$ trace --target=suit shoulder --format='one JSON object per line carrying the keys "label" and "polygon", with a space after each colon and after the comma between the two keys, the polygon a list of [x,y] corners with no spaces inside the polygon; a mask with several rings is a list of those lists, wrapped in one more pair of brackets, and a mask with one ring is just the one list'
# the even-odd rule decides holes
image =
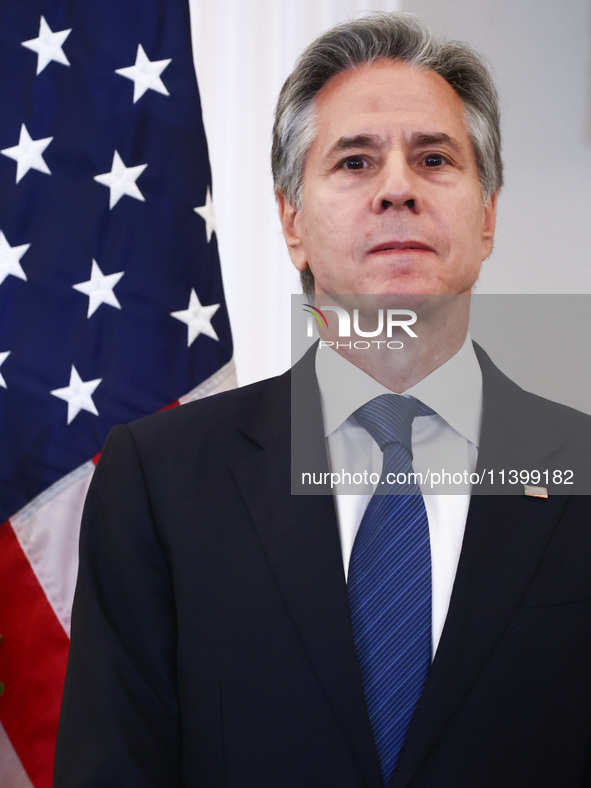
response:
{"label": "suit shoulder", "polygon": [[572,407],[546,398],[523,388],[500,370],[481,347],[474,343],[476,353],[483,373],[484,401],[485,406],[493,414],[495,422],[507,419],[533,430],[556,430],[564,435],[570,434],[574,437],[588,435],[591,431],[591,416]]}
{"label": "suit shoulder", "polygon": [[209,436],[217,441],[230,431],[234,432],[238,426],[255,422],[261,415],[268,419],[281,412],[289,410],[290,377],[288,371],[282,375],[260,381],[238,388],[216,394],[144,417],[127,425],[135,442],[141,444],[147,441],[167,441],[191,438],[198,434],[202,440]]}
{"label": "suit shoulder", "polygon": [[540,418],[544,419],[546,423],[552,425],[564,433],[580,439],[584,435],[588,436],[591,432],[591,415],[564,404],[557,402],[527,391],[523,391],[525,404]]}

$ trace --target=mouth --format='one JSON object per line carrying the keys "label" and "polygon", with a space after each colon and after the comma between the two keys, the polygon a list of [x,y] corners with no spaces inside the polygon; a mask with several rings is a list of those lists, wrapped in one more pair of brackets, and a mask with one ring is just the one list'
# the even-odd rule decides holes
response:
{"label": "mouth", "polygon": [[376,245],[369,250],[369,254],[389,252],[393,253],[400,252],[434,252],[435,250],[431,247],[423,242],[412,240],[397,241],[391,240]]}

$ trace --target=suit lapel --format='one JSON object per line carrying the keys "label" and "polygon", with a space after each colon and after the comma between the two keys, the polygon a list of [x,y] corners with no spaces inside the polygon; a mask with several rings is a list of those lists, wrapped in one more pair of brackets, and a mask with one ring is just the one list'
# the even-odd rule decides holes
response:
{"label": "suit lapel", "polygon": [[[290,495],[291,446],[290,441],[290,378],[287,374],[278,380],[254,421],[243,427],[253,442],[252,456],[234,466],[233,473],[297,631],[357,766],[368,786],[382,786],[381,775],[366,709],[353,641],[339,537],[333,496],[327,495]],[[306,441],[317,472],[327,470],[319,397],[314,377],[309,375],[313,357],[293,371],[308,376],[308,386],[296,390],[306,392],[295,405],[295,416],[299,437]]]}
{"label": "suit lapel", "polygon": [[[234,476],[302,642],[355,761],[368,786],[382,786],[381,773],[367,715],[352,636],[346,588],[333,498],[329,495],[291,495],[289,472],[292,457],[290,431],[298,440],[297,462],[305,465],[291,469],[296,478],[302,469],[324,473],[327,469],[319,396],[313,371],[313,357],[311,353],[292,371],[301,380],[296,386],[297,398],[290,416],[290,375],[281,377],[261,405],[259,414],[243,428],[253,443],[252,457],[235,465]],[[437,653],[390,788],[406,787],[485,664],[509,622],[539,562],[565,502],[558,496],[545,500],[525,498],[520,487],[513,496],[473,496],[449,611]],[[558,438],[538,423],[525,393],[495,369],[487,356],[477,349],[484,380],[484,414],[479,455],[479,469],[542,467],[539,460],[551,452]]]}
{"label": "suit lapel", "polygon": [[[484,666],[515,611],[540,560],[565,504],[564,497],[552,496],[546,500],[525,497],[522,486],[512,488],[513,495],[474,495],[471,500],[461,554],[445,626],[424,692],[411,725],[391,787],[402,788],[408,784]],[[484,409],[478,465],[480,470],[495,468],[541,468],[544,458],[555,448],[558,437],[538,423],[529,396],[501,374],[481,351],[477,349],[483,373],[484,391]]]}

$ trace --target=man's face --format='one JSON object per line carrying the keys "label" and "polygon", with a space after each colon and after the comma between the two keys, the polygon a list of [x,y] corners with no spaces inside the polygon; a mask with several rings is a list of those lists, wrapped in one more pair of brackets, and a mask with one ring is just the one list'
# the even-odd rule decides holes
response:
{"label": "man's face", "polygon": [[418,70],[405,63],[384,60],[339,73],[326,84],[316,97],[317,133],[306,160],[301,210],[297,210],[279,196],[280,216],[293,263],[300,271],[309,266],[314,276],[316,293],[469,293],[492,246],[496,211],[496,194],[483,205],[474,154],[466,128],[461,100],[448,83],[435,72]]}

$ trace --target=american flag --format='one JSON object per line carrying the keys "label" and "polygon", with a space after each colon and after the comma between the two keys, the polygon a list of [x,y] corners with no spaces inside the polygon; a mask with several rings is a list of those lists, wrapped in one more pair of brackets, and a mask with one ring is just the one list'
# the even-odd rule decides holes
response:
{"label": "american flag", "polygon": [[188,0],[0,0],[0,636],[0,786],[50,788],[59,708],[69,641],[70,610],[74,590],[80,512],[96,459],[111,426],[234,385],[231,338],[220,275],[208,159],[191,48]]}

